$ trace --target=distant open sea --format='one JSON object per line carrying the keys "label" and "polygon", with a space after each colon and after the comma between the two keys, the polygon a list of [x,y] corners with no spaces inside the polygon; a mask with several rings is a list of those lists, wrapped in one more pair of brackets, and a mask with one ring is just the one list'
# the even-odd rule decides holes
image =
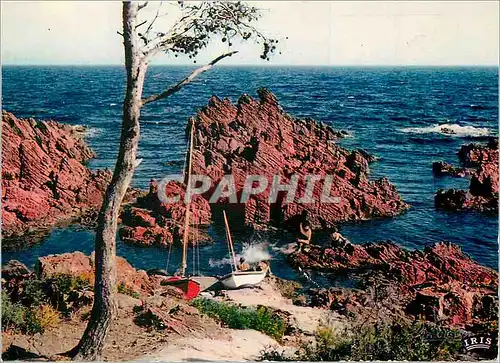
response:
{"label": "distant open sea", "polygon": [[[413,67],[358,68],[304,67],[226,67],[220,66],[204,74],[190,85],[169,99],[146,106],[143,111],[139,157],[143,159],[135,174],[133,186],[147,188],[150,179],[181,172],[181,166],[167,166],[166,162],[183,160],[186,147],[184,131],[187,120],[213,95],[235,101],[243,92],[254,96],[258,87],[266,87],[275,93],[286,111],[296,117],[310,117],[349,132],[351,136],[340,141],[341,145],[350,149],[361,148],[381,158],[370,166],[372,179],[387,176],[412,208],[399,217],[340,226],[341,232],[354,243],[383,240],[390,240],[409,248],[421,248],[427,244],[445,240],[459,244],[469,255],[482,264],[498,269],[498,217],[475,213],[450,213],[434,209],[434,195],[438,188],[468,188],[469,179],[433,177],[432,162],[440,160],[458,164],[457,152],[462,144],[483,141],[487,135],[498,135],[498,68],[472,67],[421,68]],[[31,117],[88,126],[87,141],[99,156],[89,164],[93,168],[113,168],[117,153],[124,86],[124,69],[112,66],[92,67],[7,67],[3,68],[2,107],[20,117]],[[36,247],[17,252],[3,252],[2,263],[14,258],[33,266],[39,256],[79,250],[89,254],[93,249],[93,231],[75,227],[55,230]],[[288,236],[276,231],[241,234],[235,237],[241,241],[264,241],[276,259],[273,263],[273,272],[284,277],[299,278],[284,262],[279,253],[280,246],[289,241]],[[220,262],[227,254],[223,230],[217,225],[209,230],[217,243],[201,248],[203,273],[224,273],[230,268]],[[119,242],[117,252],[139,268],[165,267],[166,252],[156,248],[131,247]],[[158,92],[189,73],[190,67],[170,67],[154,66],[149,68],[144,95]],[[455,131],[456,135],[446,135],[440,132],[442,124]],[[179,264],[178,250],[171,266]],[[235,249],[242,250],[239,242]]]}

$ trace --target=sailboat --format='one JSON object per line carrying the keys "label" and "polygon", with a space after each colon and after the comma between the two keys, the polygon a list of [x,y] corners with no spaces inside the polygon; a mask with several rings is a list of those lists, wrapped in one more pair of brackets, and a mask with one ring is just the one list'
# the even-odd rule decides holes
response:
{"label": "sailboat", "polygon": [[[173,286],[180,290],[186,300],[191,300],[198,296],[200,292],[209,288],[219,281],[214,277],[197,275],[187,276],[186,272],[188,264],[187,265],[188,243],[189,243],[190,227],[191,202],[190,200],[186,207],[184,223],[183,244],[183,249],[181,266],[174,276],[167,276],[167,278],[160,284]],[[191,185],[192,159],[194,140],[194,120],[192,120],[190,135],[189,150],[186,186],[187,186],[186,193]],[[193,249],[198,248],[198,245],[193,243]],[[196,263],[195,258],[193,258],[193,265]],[[170,249],[169,251],[169,259],[170,257]],[[167,270],[168,268],[168,261],[167,263]]]}
{"label": "sailboat", "polygon": [[248,270],[243,271],[239,269],[239,265],[237,263],[232,240],[229,228],[228,220],[225,212],[223,209],[223,214],[226,231],[226,236],[230,252],[232,256],[233,264],[233,271],[230,273],[222,277],[219,281],[225,288],[230,289],[236,289],[244,287],[250,287],[258,284],[264,279],[270,269],[268,264],[262,269],[258,271]]}

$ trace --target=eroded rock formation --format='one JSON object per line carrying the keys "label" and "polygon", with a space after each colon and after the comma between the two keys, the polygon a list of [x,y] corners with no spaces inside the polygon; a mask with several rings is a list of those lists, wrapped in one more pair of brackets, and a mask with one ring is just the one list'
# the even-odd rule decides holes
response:
{"label": "eroded rock formation", "polygon": [[466,168],[454,168],[449,165],[434,163],[433,168],[434,172],[439,169],[438,173],[459,176],[471,175],[471,179],[469,191],[452,189],[448,190],[438,190],[435,199],[436,207],[451,210],[474,210],[484,212],[498,212],[498,138],[491,138],[487,145],[471,144],[462,146],[458,153],[459,159]]}
{"label": "eroded rock formation", "polygon": [[[190,122],[186,133],[194,123],[193,175],[211,177],[211,187],[199,197],[195,197],[193,207],[196,223],[204,224],[221,216],[220,208],[228,208],[232,221],[256,227],[271,223],[281,225],[304,210],[308,210],[310,221],[315,228],[329,228],[340,222],[391,216],[397,215],[407,209],[408,205],[401,199],[393,185],[385,178],[374,181],[368,179],[369,163],[376,159],[363,150],[349,151],[335,144],[336,140],[345,134],[311,119],[296,119],[284,112],[275,96],[264,88],[258,91],[260,100],[255,100],[247,95],[241,96],[237,103],[212,97]],[[123,239],[128,242],[146,245],[165,245],[182,237],[185,207],[183,203],[166,205],[158,201],[156,182],[152,182],[149,195],[123,214],[124,225],[120,232]],[[297,192],[292,194],[291,202],[287,203],[287,194],[283,192],[276,193],[276,200],[270,202],[274,175],[280,177],[279,184],[289,184],[293,178],[297,178]],[[242,200],[247,176],[262,176],[267,184],[260,193],[249,195],[247,200]],[[182,199],[184,186],[172,182],[166,186],[166,195],[180,194]],[[217,190],[221,180],[230,177],[229,191],[234,186],[234,194],[224,196],[224,188]],[[308,192],[307,178],[312,176],[319,178]],[[309,192],[312,202],[306,204],[298,201]],[[259,187],[259,182],[254,181],[246,185],[255,188]],[[323,193],[330,197],[330,201],[321,198]],[[213,197],[222,191],[222,198]],[[330,177],[331,185],[325,182]]]}
{"label": "eroded rock formation", "polygon": [[[458,246],[445,242],[438,243],[421,251],[417,250],[411,251],[401,248],[391,242],[370,243],[361,245],[351,243],[339,234],[333,233],[331,247],[311,246],[302,252],[296,251],[288,257],[292,266],[338,273],[342,272],[380,274],[394,287],[400,304],[409,315],[436,322],[445,321],[451,325],[460,326],[480,322],[497,320],[497,306],[498,272],[480,265],[464,254]],[[339,302],[338,293],[323,291],[315,299],[317,306]],[[361,300],[359,296],[355,299],[348,299],[352,302]]]}
{"label": "eroded rock formation", "polygon": [[[186,205],[184,202],[174,203],[162,203],[159,198],[158,193],[158,186],[157,182],[153,180],[150,184],[150,189],[147,195],[138,198],[134,205],[125,208],[122,214],[122,221],[123,225],[119,231],[121,239],[126,243],[148,246],[152,245],[157,246],[167,246],[172,243],[180,241],[184,233],[184,225],[186,210]],[[209,203],[202,196],[196,195],[192,197],[190,220],[192,224],[204,226],[210,223],[211,213]],[[179,196],[180,201],[184,201],[185,191],[185,187],[179,183],[171,182],[165,186],[165,196],[170,197]],[[209,239],[203,229],[191,229],[190,241],[200,242],[204,242]]]}
{"label": "eroded rock formation", "polygon": [[32,119],[18,119],[12,114],[2,110],[2,234],[4,238],[22,235],[64,220],[69,220],[90,210],[99,208],[102,203],[103,194],[111,176],[109,171],[91,171],[83,164],[95,155],[73,127],[52,121],[36,121]]}
{"label": "eroded rock formation", "polygon": [[[226,174],[231,174],[235,182],[236,193],[239,201],[248,175],[266,176],[268,187],[260,194],[250,195],[245,205],[226,206],[233,209],[243,210],[245,222],[252,225],[274,222],[278,224],[298,214],[303,210],[308,210],[312,225],[316,228],[330,226],[339,222],[397,215],[408,207],[401,199],[393,185],[385,178],[374,181],[368,181],[369,164],[374,158],[362,150],[349,151],[335,144],[336,140],[344,135],[326,125],[310,119],[296,119],[284,112],[275,96],[265,89],[259,89],[259,101],[243,94],[235,105],[227,99],[222,100],[212,96],[207,106],[199,111],[194,120],[196,129],[193,174],[210,176],[215,186]],[[269,203],[274,175],[280,175],[280,184],[288,184],[294,176],[298,177],[297,192],[291,203],[287,203],[285,193],[279,193],[275,202]],[[312,189],[312,203],[298,203],[299,198],[306,194],[306,175],[313,175],[321,178]],[[321,202],[325,176],[331,175],[331,186],[327,192],[330,196],[339,198],[334,202]],[[205,196],[212,195],[213,187]]]}

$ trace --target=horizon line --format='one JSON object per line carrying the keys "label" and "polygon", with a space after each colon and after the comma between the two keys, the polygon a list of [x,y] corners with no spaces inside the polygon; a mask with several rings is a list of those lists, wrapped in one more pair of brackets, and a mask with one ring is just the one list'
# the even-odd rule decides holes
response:
{"label": "horizon line", "polygon": [[[499,68],[500,64],[219,64],[216,68],[227,67],[296,67],[376,67],[491,67]],[[22,64],[8,63],[6,64],[1,64],[1,67],[38,67],[51,66],[55,67],[59,66],[64,67],[72,66],[87,67],[111,66],[115,67],[120,66],[125,66],[124,64],[116,63],[100,63],[90,64],[78,63],[40,64],[36,63],[32,64]],[[149,67],[192,67],[194,68],[203,66],[203,62],[199,64],[150,64]]]}

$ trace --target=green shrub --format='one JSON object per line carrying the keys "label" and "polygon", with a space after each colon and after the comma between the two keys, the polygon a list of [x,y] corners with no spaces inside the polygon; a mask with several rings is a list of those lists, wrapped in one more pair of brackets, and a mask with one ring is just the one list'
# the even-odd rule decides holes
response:
{"label": "green shrub", "polygon": [[55,274],[42,280],[45,293],[49,296],[49,300],[52,306],[65,315],[69,315],[73,311],[82,306],[91,302],[88,297],[83,294],[87,291],[91,291],[92,287],[89,280],[85,277],[66,274]]}
{"label": "green shrub", "polygon": [[36,309],[31,308],[27,308],[25,311],[23,322],[21,326],[20,327],[23,332],[29,335],[33,335],[37,333],[41,333],[41,335],[44,331],[39,320],[38,319],[37,320]]}
{"label": "green shrub", "polygon": [[12,303],[9,296],[2,290],[2,327],[4,328],[11,329],[31,335],[44,332],[48,329],[53,328],[58,326],[60,322],[60,317],[58,312],[54,308],[49,305],[43,305],[36,307],[26,307],[18,303]]}
{"label": "green shrub", "polygon": [[4,329],[9,328],[16,329],[21,327],[24,321],[25,307],[18,303],[12,303],[10,297],[3,290],[1,294],[2,299],[1,304],[1,309],[2,317],[1,315],[2,326]]}
{"label": "green shrub", "polygon": [[28,279],[22,282],[22,291],[20,297],[20,303],[27,307],[34,306],[38,306],[45,303],[49,301],[49,299],[46,293],[46,289],[44,286],[44,280],[34,279]]}
{"label": "green shrub", "polygon": [[260,353],[259,360],[268,361],[296,361],[297,359],[296,357],[287,355],[284,350],[279,348],[275,346],[266,346]]}
{"label": "green shrub", "polygon": [[52,284],[56,286],[59,292],[63,294],[68,294],[76,290],[80,291],[85,290],[91,288],[91,284],[87,277],[78,275],[76,276],[68,274],[59,273],[53,275],[48,279]]}
{"label": "green shrub", "polygon": [[291,280],[287,280],[279,278],[275,278],[275,283],[279,291],[283,297],[291,299],[292,299],[298,296],[297,291],[302,288],[301,284],[295,281]]}
{"label": "green shrub", "polygon": [[20,287],[9,295],[4,289],[2,292],[2,326],[8,329],[12,329],[29,334],[43,333],[47,329],[53,328],[59,325],[61,318],[60,312],[67,315],[73,310],[84,304],[89,303],[89,296],[82,293],[91,289],[90,282],[86,278],[64,274],[57,274],[52,276],[39,279],[33,278],[24,280],[20,285]]}
{"label": "green shrub", "polygon": [[140,297],[140,294],[124,284],[125,283],[120,283],[117,287],[117,292],[123,294],[128,295],[137,299],[141,298]]}
{"label": "green shrub", "polygon": [[255,308],[249,308],[241,307],[226,303],[204,298],[197,298],[192,303],[199,311],[222,322],[230,328],[237,329],[253,329],[264,333],[278,340],[283,337],[286,327],[285,321],[275,313],[272,309],[262,306]]}
{"label": "green shrub", "polygon": [[19,297],[19,302],[26,307],[37,307],[49,303],[58,310],[64,313],[69,313],[73,308],[81,305],[85,299],[82,299],[82,293],[86,291],[90,291],[92,287],[88,279],[84,277],[65,274],[56,274],[49,277],[45,277],[41,279],[31,279],[25,280],[22,284],[22,290]]}
{"label": "green shrub", "polygon": [[461,337],[458,331],[426,323],[415,322],[413,323],[380,322],[352,327],[349,331],[335,332],[323,326],[316,331],[314,343],[303,344],[300,349],[296,351],[294,355],[288,356],[273,347],[269,347],[261,352],[260,360],[293,361],[327,361],[350,360],[360,361],[371,360],[409,360],[413,361],[456,360],[461,344]]}

